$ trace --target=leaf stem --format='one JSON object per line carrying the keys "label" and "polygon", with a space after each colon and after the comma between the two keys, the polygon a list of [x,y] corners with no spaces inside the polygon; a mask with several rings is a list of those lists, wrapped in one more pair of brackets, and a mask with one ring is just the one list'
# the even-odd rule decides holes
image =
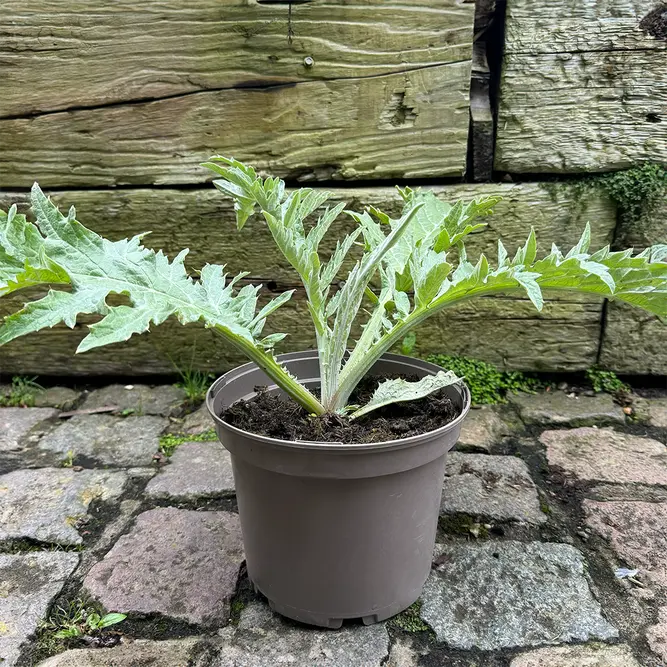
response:
{"label": "leaf stem", "polygon": [[326,412],[324,407],[310,391],[295,378],[277,361],[273,355],[262,350],[248,340],[234,334],[222,326],[216,326],[215,329],[255,363],[268,376],[295,401],[310,413],[320,415]]}

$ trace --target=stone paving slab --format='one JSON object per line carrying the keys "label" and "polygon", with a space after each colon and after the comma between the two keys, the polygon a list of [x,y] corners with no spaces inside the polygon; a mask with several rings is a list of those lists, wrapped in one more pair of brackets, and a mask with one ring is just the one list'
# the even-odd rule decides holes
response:
{"label": "stone paving slab", "polygon": [[569,430],[560,430],[546,431],[540,435],[540,441],[545,445],[549,465],[558,466],[582,480],[621,483],[667,484],[667,447],[658,441],[648,438],[617,432],[610,428],[595,428],[583,427]]}
{"label": "stone paving slab", "polygon": [[225,625],[229,619],[229,605],[236,588],[240,567],[244,559],[239,519],[237,515],[228,512],[214,511],[200,512],[171,508],[159,508],[139,514],[132,532],[120,538],[99,564],[92,567],[84,581],[85,588],[110,611],[147,614],[154,613],[196,624],[219,627]]}
{"label": "stone paving slab", "polygon": [[531,478],[526,464],[516,457],[479,454],[463,454],[454,452],[448,455],[440,513],[445,514],[463,513],[503,521],[514,520],[537,524],[543,523],[548,519],[541,510],[536,487]]}
{"label": "stone paving slab", "polygon": [[40,423],[52,418],[58,414],[57,410],[49,408],[0,408],[0,452],[9,452],[21,450],[26,439],[33,429],[35,429]]}
{"label": "stone paving slab", "polygon": [[121,496],[128,478],[125,472],[100,470],[83,470],[78,472],[63,468],[44,468],[13,471],[0,477],[0,541],[12,539],[30,539],[62,545],[77,545],[83,542],[76,528],[77,522],[86,515],[88,507],[93,500],[107,501]]}
{"label": "stone paving slab", "polygon": [[113,648],[91,649],[74,649],[52,657],[39,663],[38,667],[197,667],[191,661],[192,654],[200,640],[196,637],[177,640],[157,641],[139,640]]}
{"label": "stone paving slab", "polygon": [[[395,639],[392,645],[388,659],[386,663],[386,667],[418,667],[420,659],[420,652],[415,650],[413,642],[409,639],[400,637]],[[422,654],[426,653],[425,649],[421,649]]]}
{"label": "stone paving slab", "polygon": [[667,587],[667,503],[622,501],[614,502],[604,502],[585,500],[583,504],[587,526],[609,541],[612,548],[631,568],[637,568],[661,585]]}
{"label": "stone paving slab", "polygon": [[667,486],[662,486],[640,485],[636,484],[628,485],[621,485],[609,483],[600,483],[590,488],[586,495],[593,500],[616,501],[641,501],[656,502],[663,501],[667,502]]}
{"label": "stone paving slab", "polygon": [[146,496],[155,499],[169,499],[179,501],[190,501],[205,497],[217,497],[233,494],[235,487],[230,454],[220,442],[202,442],[184,443],[178,447],[171,458],[170,464],[164,467],[149,483],[146,489]]}
{"label": "stone paving slab", "polygon": [[510,662],[510,667],[642,667],[635,659],[629,647],[625,645],[606,646],[597,644],[589,646],[554,647],[539,649],[516,657]]}
{"label": "stone paving slab", "polygon": [[593,598],[584,575],[585,566],[582,554],[569,545],[551,543],[505,541],[469,544],[436,545],[436,567],[427,580],[422,595],[421,618],[434,629],[438,642],[446,642],[450,647],[464,649],[496,650],[505,648],[612,638],[618,635],[617,630],[602,617],[600,606]]}
{"label": "stone paving slab", "polygon": [[215,428],[215,424],[205,404],[195,411],[185,416],[182,423],[175,430],[186,435],[197,435],[211,430]]}
{"label": "stone paving slab", "polygon": [[217,657],[213,661],[211,667],[275,667],[282,665],[297,667],[380,667],[389,654],[389,637],[384,623],[370,626],[350,625],[336,631],[315,629],[285,621],[275,614],[264,603],[252,603],[243,610],[238,628],[227,628],[223,634],[223,641]]}
{"label": "stone paving slab", "polygon": [[86,409],[97,408],[108,406],[117,406],[119,414],[125,411],[133,410],[136,416],[149,415],[166,417],[178,415],[181,411],[186,398],[185,391],[173,385],[163,385],[152,387],[148,385],[120,385],[116,384],[92,391],[86,399],[82,407]]}
{"label": "stone paving slab", "polygon": [[81,391],[77,391],[67,387],[57,386],[53,387],[49,387],[35,393],[35,407],[51,407],[65,411],[73,409],[83,394]]}
{"label": "stone paving slab", "polygon": [[658,615],[657,623],[648,628],[646,635],[649,646],[652,651],[661,658],[661,660],[667,665],[667,606],[660,608]]}
{"label": "stone paving slab", "polygon": [[78,555],[73,553],[53,552],[42,552],[16,555],[0,554],[0,663],[4,667],[11,667],[16,664],[20,651],[21,644],[36,631],[39,623],[46,613],[53,599],[60,592],[65,581],[78,565]]}
{"label": "stone paving slab", "polygon": [[516,408],[522,421],[527,424],[543,426],[556,425],[566,426],[625,425],[625,415],[621,407],[615,404],[611,395],[602,393],[591,396],[572,396],[562,391],[540,393],[535,395],[523,393],[513,395],[508,399]]}
{"label": "stone paving slab", "polygon": [[55,452],[65,459],[71,451],[75,458],[93,459],[103,465],[112,466],[145,466],[150,465],[159,446],[159,437],[168,424],[168,420],[154,416],[132,416],[123,418],[104,414],[78,415],[66,421],[53,432],[44,437],[39,443],[39,448],[45,451]]}
{"label": "stone paving slab", "polygon": [[510,435],[510,428],[501,418],[493,406],[482,406],[482,407],[470,410],[462,425],[460,435],[456,447],[457,451],[490,452],[493,445],[502,441],[503,437]]}

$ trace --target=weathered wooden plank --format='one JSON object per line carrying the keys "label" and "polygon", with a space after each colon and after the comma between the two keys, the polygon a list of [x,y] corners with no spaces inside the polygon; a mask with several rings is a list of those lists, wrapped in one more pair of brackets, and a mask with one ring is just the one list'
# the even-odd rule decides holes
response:
{"label": "weathered wooden plank", "polygon": [[657,317],[623,303],[609,303],[607,308],[600,359],[600,365],[618,373],[633,374],[648,374],[663,375],[667,374],[667,326],[659,321]]}
{"label": "weathered wooden plank", "polygon": [[[530,370],[579,370],[595,363],[598,349],[602,303],[558,300],[547,304],[542,313],[537,313],[529,302],[520,299],[494,298],[471,303],[455,312],[433,318],[416,331],[419,353],[444,352],[463,354],[488,360],[506,368]],[[171,319],[148,335],[134,336],[129,342],[78,355],[74,354],[78,343],[87,333],[84,323],[93,321],[83,317],[72,331],[61,325],[13,342],[3,347],[0,359],[0,374],[24,373],[46,375],[133,375],[174,373],[174,363],[182,368],[191,367],[213,372],[221,372],[246,361],[220,337],[196,325],[182,326]],[[312,348],[314,343],[303,293],[299,292],[267,326],[266,333],[285,330],[290,334],[280,347],[281,352]],[[2,309],[19,304],[17,299],[7,299]]]}
{"label": "weathered wooden plank", "polygon": [[[667,326],[660,322],[657,317],[626,305],[610,303],[607,309],[601,349],[601,364],[619,373],[659,374],[667,375]],[[633,246],[638,249],[661,243],[667,243],[667,196],[649,217],[637,222],[621,221],[615,238],[623,246]]]}
{"label": "weathered wooden plank", "polygon": [[642,21],[656,6],[655,0],[558,0],[544,4],[523,0],[508,0],[506,42],[501,85],[495,161],[496,170],[526,173],[600,171],[624,168],[641,161],[667,162],[667,40],[653,35]]}
{"label": "weathered wooden plank", "polygon": [[36,179],[44,186],[101,186],[121,184],[179,184],[204,182],[210,173],[197,165],[214,153],[231,154],[273,174],[301,180],[412,177],[461,175],[465,168],[469,116],[468,103],[470,61],[375,77],[311,82],[260,89],[234,89],[199,93],[151,102],[49,114],[30,118],[0,120],[0,181],[4,187],[26,187]]}
{"label": "weathered wooden plank", "polygon": [[[172,254],[189,245],[191,265],[198,267],[206,261],[219,262],[227,261],[231,272],[247,269],[267,283],[274,281],[278,287],[293,283],[293,275],[275,250],[263,225],[251,221],[240,234],[234,230],[232,206],[211,188],[191,190],[107,190],[54,193],[54,198],[63,205],[77,203],[78,217],[101,233],[117,239],[151,228],[155,230],[145,241]],[[514,369],[573,370],[588,367],[597,359],[603,304],[592,300],[566,298],[549,302],[542,313],[537,313],[528,301],[514,298],[474,301],[426,324],[417,334],[420,352],[448,351],[480,357]],[[79,324],[73,331],[61,326],[13,342],[0,350],[0,373],[21,373],[83,375],[171,373],[171,360],[184,367],[193,362],[196,367],[219,372],[242,360],[210,331],[169,322],[147,336],[136,336],[127,343],[72,357],[86,329]],[[498,192],[505,198],[490,219],[490,233],[476,235],[469,245],[472,256],[484,250],[493,258],[498,234],[510,249],[523,242],[532,224],[537,230],[540,247],[548,248],[553,241],[566,246],[575,244],[585,220],[592,222],[595,241],[599,246],[611,241],[615,219],[614,207],[607,199],[595,193],[583,201],[567,183],[553,191],[536,184],[485,184],[436,188],[439,196],[447,199],[466,198]],[[281,319],[273,317],[270,326],[291,332],[288,340],[281,350],[301,349],[313,343],[302,293],[298,292],[293,301],[281,310]],[[355,209],[371,203],[395,214],[401,205],[395,191],[389,188],[335,189],[335,200],[344,199]],[[19,294],[14,300],[0,299],[0,315],[11,312],[19,305]],[[25,201],[25,194],[1,193],[0,209],[21,198]],[[342,221],[330,234],[334,237],[351,223]]]}
{"label": "weathered wooden plank", "polygon": [[661,51],[664,47],[643,22],[646,16],[661,4],[661,0],[551,0],[548,5],[538,6],[526,0],[508,0],[506,11],[506,48],[516,53],[554,53],[566,51],[656,50]]}
{"label": "weathered wooden plank", "polygon": [[[292,6],[292,43],[288,43],[288,4],[264,5],[245,0],[148,0],[138,3],[133,0],[33,0],[28,4],[19,0],[5,0],[0,35],[0,69],[4,73],[0,116],[15,116],[84,106],[88,107],[140,99],[154,99],[212,89],[382,75],[421,67],[471,60],[474,3],[460,0],[312,0],[307,5]],[[314,60],[309,67],[303,62],[307,56]]]}
{"label": "weathered wooden plank", "polygon": [[[172,257],[186,247],[191,249],[186,263],[195,270],[207,262],[225,263],[232,274],[248,269],[256,277],[283,282],[293,280],[293,271],[275,248],[266,226],[259,220],[250,221],[240,233],[236,229],[232,202],[212,187],[200,189],[129,189],[117,190],[47,191],[63,211],[75,204],[79,220],[97,232],[112,239],[126,238],[140,232],[152,231],[144,241],[145,246],[163,250]],[[537,183],[511,184],[458,185],[432,188],[442,200],[472,199],[482,195],[498,195],[503,198],[488,221],[491,230],[474,236],[467,246],[471,256],[483,251],[495,258],[497,237],[511,249],[523,244],[531,226],[535,227],[540,247],[547,250],[553,241],[567,248],[577,242],[587,220],[591,221],[594,243],[601,247],[611,241],[615,222],[615,210],[611,202],[600,193],[595,192],[583,198],[574,186],[564,183],[557,188],[545,187]],[[371,205],[398,217],[403,202],[393,187],[332,189],[331,205],[344,200],[350,209],[359,210]],[[342,214],[325,239],[322,250],[325,255],[344,233],[354,228],[354,221]],[[1,192],[0,209],[6,210],[12,203],[18,203],[20,211],[30,215],[27,193]]]}

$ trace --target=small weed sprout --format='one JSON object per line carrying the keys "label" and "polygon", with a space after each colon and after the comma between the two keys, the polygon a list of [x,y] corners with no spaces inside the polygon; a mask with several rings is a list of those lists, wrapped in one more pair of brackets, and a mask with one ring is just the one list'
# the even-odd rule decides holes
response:
{"label": "small weed sprout", "polygon": [[208,389],[215,378],[211,373],[204,372],[197,370],[179,370],[180,381],[176,383],[176,386],[184,390],[188,402],[194,404],[201,403],[205,399]]}
{"label": "small weed sprout", "polygon": [[0,396],[0,406],[9,407],[34,407],[35,404],[36,394],[43,390],[42,386],[36,382],[37,376],[31,378],[20,376],[13,377],[11,386],[9,392],[6,396]]}
{"label": "small weed sprout", "polygon": [[68,604],[56,606],[47,620],[43,622],[40,628],[42,634],[50,635],[57,639],[74,639],[89,635],[94,635],[106,628],[120,623],[126,619],[126,615],[119,613],[110,613],[102,615],[85,600],[80,597]]}

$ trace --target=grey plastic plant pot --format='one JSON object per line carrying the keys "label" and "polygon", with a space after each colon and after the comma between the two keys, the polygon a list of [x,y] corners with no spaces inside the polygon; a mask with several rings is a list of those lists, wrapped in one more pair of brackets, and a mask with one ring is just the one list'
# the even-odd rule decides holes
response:
{"label": "grey plastic plant pot", "polygon": [[[416,602],[431,567],[444,476],[446,453],[456,444],[462,422],[470,407],[470,393],[463,384],[446,388],[461,414],[457,419],[437,430],[409,438],[370,444],[349,444],[278,440],[237,429],[219,418],[224,408],[237,401],[253,398],[255,386],[267,386],[269,391],[282,392],[253,362],[230,371],[214,383],[207,394],[207,406],[215,422],[219,439],[231,454],[248,574],[255,588],[267,598],[271,607],[280,614],[308,624],[336,628],[347,618],[361,618],[365,624],[379,622],[396,614]],[[414,358],[385,354],[370,371],[375,374],[400,373],[423,376],[439,372],[440,367]],[[319,366],[316,351],[282,354],[278,358],[304,385],[315,389],[319,384]]]}

